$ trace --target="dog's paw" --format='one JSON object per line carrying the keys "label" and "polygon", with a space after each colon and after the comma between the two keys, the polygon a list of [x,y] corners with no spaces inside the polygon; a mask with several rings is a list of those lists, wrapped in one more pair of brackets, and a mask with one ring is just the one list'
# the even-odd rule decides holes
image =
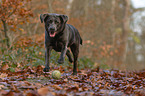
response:
{"label": "dog's paw", "polygon": [[46,67],[42,70],[45,72],[49,72],[49,67]]}
{"label": "dog's paw", "polygon": [[72,63],[74,62],[73,59],[69,59],[69,62]]}
{"label": "dog's paw", "polygon": [[77,71],[76,71],[72,73],[74,74],[72,75],[77,75]]}
{"label": "dog's paw", "polygon": [[64,62],[64,60],[59,59],[58,62],[59,64],[63,64]]}

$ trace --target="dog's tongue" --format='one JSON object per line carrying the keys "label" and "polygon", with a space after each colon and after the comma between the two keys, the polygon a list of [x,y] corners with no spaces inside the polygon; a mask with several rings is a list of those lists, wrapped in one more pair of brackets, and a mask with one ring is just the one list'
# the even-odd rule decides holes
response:
{"label": "dog's tongue", "polygon": [[52,33],[49,33],[50,37],[55,37],[56,32]]}

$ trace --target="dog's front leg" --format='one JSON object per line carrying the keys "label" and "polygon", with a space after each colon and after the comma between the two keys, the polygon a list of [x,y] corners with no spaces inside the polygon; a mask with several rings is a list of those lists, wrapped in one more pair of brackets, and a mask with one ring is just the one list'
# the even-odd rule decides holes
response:
{"label": "dog's front leg", "polygon": [[44,72],[48,72],[50,68],[49,67],[50,58],[50,54],[52,49],[52,47],[46,47],[45,50],[45,68],[43,70]]}
{"label": "dog's front leg", "polygon": [[67,44],[62,48],[60,57],[58,61],[59,65],[60,64],[64,63],[64,59],[67,51]]}

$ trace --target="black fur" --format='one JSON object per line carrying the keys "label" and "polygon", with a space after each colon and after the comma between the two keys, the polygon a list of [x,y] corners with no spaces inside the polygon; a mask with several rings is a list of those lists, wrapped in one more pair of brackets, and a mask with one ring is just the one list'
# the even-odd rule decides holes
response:
{"label": "black fur", "polygon": [[[82,40],[78,31],[75,27],[69,24],[66,24],[67,20],[68,22],[68,17],[65,15],[51,13],[49,14],[41,14],[40,17],[42,24],[44,21],[45,25],[45,60],[46,64],[44,70],[45,72],[49,71],[49,67],[50,55],[51,50],[53,49],[58,52],[61,52],[60,59],[59,57],[58,63],[62,64],[63,62],[64,64],[64,59],[65,55],[67,55],[69,60],[72,64],[72,62],[74,63],[73,68],[73,73],[74,75],[77,74],[77,61],[79,53],[79,45],[82,44]],[[74,58],[72,58],[71,54],[68,48],[70,47],[71,51],[72,51],[73,55]]]}

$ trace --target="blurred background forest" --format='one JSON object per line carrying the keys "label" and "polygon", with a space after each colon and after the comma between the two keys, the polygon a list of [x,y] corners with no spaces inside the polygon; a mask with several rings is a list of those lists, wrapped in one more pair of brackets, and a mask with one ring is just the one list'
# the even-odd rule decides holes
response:
{"label": "blurred background forest", "polygon": [[[0,65],[4,66],[6,65],[10,66],[12,71],[15,71],[17,66],[18,67],[33,66],[44,65],[44,24],[41,24],[39,18],[40,14],[47,13],[51,13],[66,14],[69,18],[68,23],[74,25],[79,31],[83,39],[83,44],[80,49],[79,64],[79,68],[95,68],[99,66],[106,69],[115,68],[125,70],[123,69],[130,70],[140,70],[145,68],[145,12],[145,8],[134,8],[132,1],[128,0],[0,0]],[[51,57],[51,66],[57,66],[56,62],[59,56],[59,54],[53,51]],[[68,65],[72,66],[72,64],[68,64],[67,58],[64,66],[68,66]]]}

